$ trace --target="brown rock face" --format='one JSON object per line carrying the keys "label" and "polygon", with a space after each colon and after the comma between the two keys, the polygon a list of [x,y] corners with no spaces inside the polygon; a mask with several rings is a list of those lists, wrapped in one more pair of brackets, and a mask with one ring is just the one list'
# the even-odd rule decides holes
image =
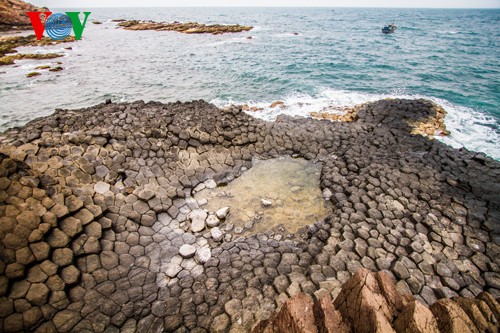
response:
{"label": "brown rock face", "polygon": [[29,18],[26,14],[26,12],[35,11],[45,11],[49,9],[45,8],[40,8],[30,4],[21,0],[0,0],[0,28],[6,29],[7,28],[17,26],[26,26],[26,28],[31,27],[31,23]]}
{"label": "brown rock face", "polygon": [[431,306],[431,310],[437,319],[438,325],[440,331],[446,333],[453,333],[458,332],[469,333],[475,333],[479,332],[475,325],[463,310],[458,304],[449,299],[441,299],[435,303]]}
{"label": "brown rock face", "polygon": [[437,322],[432,313],[428,308],[419,302],[414,300],[406,306],[405,306],[398,317],[394,323],[394,329],[399,333],[435,333],[439,332],[438,326]]}
{"label": "brown rock face", "polygon": [[301,293],[286,302],[281,309],[279,313],[267,321],[262,321],[254,330],[254,332],[264,332],[268,333],[275,332],[304,333],[318,333],[315,322],[315,315],[313,311],[313,301],[310,296]]}
{"label": "brown rock face", "polygon": [[430,309],[408,294],[402,294],[397,290],[393,280],[386,274],[382,272],[374,273],[364,269],[360,269],[343,285],[342,290],[333,303],[326,297],[314,302],[309,296],[301,293],[285,302],[281,309],[269,319],[262,321],[254,327],[253,333],[296,333],[330,333],[367,332],[428,333],[447,332],[451,333],[468,332],[497,332],[499,327],[497,317],[499,304],[489,293],[481,293],[476,300],[460,297],[453,299],[442,299],[433,304]]}

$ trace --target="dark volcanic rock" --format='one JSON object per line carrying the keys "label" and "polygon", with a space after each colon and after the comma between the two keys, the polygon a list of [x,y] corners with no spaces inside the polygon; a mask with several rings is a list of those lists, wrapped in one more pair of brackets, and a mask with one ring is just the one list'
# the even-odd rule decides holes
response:
{"label": "dark volcanic rock", "polygon": [[[348,123],[280,116],[274,124],[255,119],[236,107],[221,110],[203,101],[164,104],[155,102],[107,103],[80,110],[57,110],[54,114],[0,134],[0,332],[34,331],[117,332],[151,331],[204,332],[249,332],[261,320],[268,320],[264,326],[283,327],[287,321],[271,318],[276,309],[289,319],[299,318],[295,330],[302,331],[321,318],[315,327],[319,332],[392,330],[414,332],[474,325],[480,331],[496,328],[500,319],[499,263],[500,170],[497,162],[481,154],[455,149],[411,132],[415,123],[436,117],[436,105],[426,100],[384,100],[355,107],[357,117]],[[320,188],[333,207],[324,221],[312,221],[295,235],[287,233],[285,222],[281,228],[245,237],[222,217],[215,222],[216,211],[200,215],[200,228],[193,228],[193,211],[203,210],[205,202],[194,200],[193,192],[226,184],[253,166],[251,160],[275,158],[282,156],[303,157],[321,165]],[[286,301],[302,292],[309,296],[298,296],[307,311]],[[363,267],[384,273],[358,272]],[[301,314],[307,314],[308,320],[300,322]]]}

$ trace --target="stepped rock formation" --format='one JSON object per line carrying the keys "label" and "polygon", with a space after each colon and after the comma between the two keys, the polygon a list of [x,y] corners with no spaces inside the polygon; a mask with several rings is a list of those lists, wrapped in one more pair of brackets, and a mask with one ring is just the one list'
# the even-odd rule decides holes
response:
{"label": "stepped rock formation", "polygon": [[[314,318],[324,317],[322,331],[335,326],[340,332],[352,329],[367,331],[370,322],[381,331],[417,327],[447,331],[473,324],[469,329],[488,329],[499,319],[495,298],[500,296],[500,164],[483,154],[450,148],[439,141],[412,134],[411,122],[435,115],[434,104],[425,100],[384,100],[360,106],[356,120],[351,123],[280,116],[275,122],[260,121],[234,106],[223,110],[203,101],[164,104],[155,102],[105,103],[78,110],[58,110],[53,114],[0,134],[0,332],[250,332],[257,322],[269,318],[287,300],[302,292],[320,299],[326,295],[336,301],[310,304],[306,311],[292,304],[286,305],[291,317],[303,312]],[[285,221],[282,227],[243,238],[226,220],[211,229],[204,202],[193,199],[197,189],[225,185],[253,166],[253,159],[271,159],[285,156],[305,158],[320,165],[320,190],[332,203],[324,220],[314,221],[290,235]],[[387,275],[360,273],[342,291],[341,286],[360,268],[384,272],[398,281],[395,290]],[[436,299],[465,297],[452,303]],[[234,207],[219,214],[221,218],[238,208]],[[295,325],[300,329],[310,322],[304,321]],[[411,292],[418,303],[406,296]]]}
{"label": "stepped rock formation", "polygon": [[343,285],[340,293],[333,303],[327,296],[315,301],[308,294],[300,293],[285,302],[281,308],[271,318],[262,321],[253,329],[253,333],[377,333],[436,333],[440,332],[455,333],[497,332],[500,327],[499,317],[500,304],[490,294],[483,292],[475,299],[460,297],[456,297],[452,299],[441,299],[432,305],[430,309],[418,301],[410,294],[400,294],[390,276],[383,272],[374,273],[364,269],[360,269]]}
{"label": "stepped rock formation", "polygon": [[0,29],[6,30],[16,28],[31,29],[31,22],[29,18],[26,14],[26,12],[37,11],[43,12],[48,10],[47,8],[43,8],[37,7],[26,2],[21,0],[0,0]]}

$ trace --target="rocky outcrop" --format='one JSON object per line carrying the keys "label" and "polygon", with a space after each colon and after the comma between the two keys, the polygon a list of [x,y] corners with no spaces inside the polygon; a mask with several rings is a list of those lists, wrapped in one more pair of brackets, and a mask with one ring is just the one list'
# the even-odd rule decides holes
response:
{"label": "rocky outcrop", "polygon": [[147,21],[130,20],[118,23],[118,26],[128,30],[145,30],[168,31],[175,31],[188,34],[205,34],[205,33],[217,35],[217,34],[232,33],[236,33],[250,30],[254,27],[248,26],[242,26],[238,24],[234,25],[221,25],[217,24],[213,25],[208,25],[192,22],[181,23],[179,22],[172,22],[174,23]]}
{"label": "rocky outcrop", "polygon": [[430,309],[415,299],[412,295],[399,292],[390,276],[383,272],[374,273],[364,269],[360,269],[343,285],[340,293],[333,303],[327,296],[314,301],[310,296],[300,293],[286,301],[279,310],[269,319],[261,321],[253,328],[253,333],[347,333],[351,332],[360,333],[378,332],[383,333],[436,333],[440,332],[455,333],[497,332],[500,326],[498,319],[494,314],[498,309],[500,304],[487,293],[482,293],[475,299],[460,297],[456,297],[452,299],[442,299],[433,304]]}
{"label": "rocky outcrop", "polygon": [[[411,134],[410,122],[434,115],[433,103],[423,100],[384,100],[360,106],[357,120],[349,123],[280,116],[274,123],[259,120],[234,107],[223,110],[203,101],[164,104],[159,102],[107,103],[76,110],[56,110],[54,114],[0,134],[0,332],[249,332],[257,322],[269,318],[287,300],[302,292],[321,300],[325,295],[337,301],[312,305],[314,318],[323,317],[322,333],[331,327],[366,330],[366,323],[350,323],[359,310],[365,320],[376,321],[381,328],[423,327],[427,330],[461,326],[462,322],[439,321],[435,316],[453,318],[458,310],[436,300],[451,297],[473,322],[487,328],[498,322],[499,308],[494,298],[500,297],[500,186],[500,164],[483,154],[452,148],[438,141]],[[252,160],[279,158],[284,156],[305,158],[320,165],[320,188],[331,203],[326,219],[312,222],[290,237],[269,230],[247,237],[239,236],[223,217],[235,211],[217,211],[219,226],[194,232],[189,215],[207,204],[194,198],[195,189],[226,185],[254,165]],[[340,287],[360,268],[384,272],[396,280],[396,292],[383,274],[358,275],[349,293]],[[289,313],[295,317],[301,308],[289,306]],[[376,304],[382,311],[369,310]],[[417,302],[405,296],[411,293]]]}
{"label": "rocky outcrop", "polygon": [[[411,127],[411,134],[418,134],[430,138],[437,136],[446,136],[451,133],[446,128],[444,121],[446,114],[445,110],[440,106],[432,102],[432,113],[425,117],[414,120],[409,120],[408,123]],[[350,122],[356,121],[358,118],[358,112],[364,105],[358,105],[351,108],[326,107],[319,112],[311,112],[309,115],[315,119],[325,119],[333,121]]]}
{"label": "rocky outcrop", "polygon": [[26,14],[26,12],[37,11],[43,12],[49,10],[47,8],[43,8],[37,7],[26,2],[21,0],[0,0],[0,30],[5,30],[17,28],[18,29],[31,29],[31,22],[29,18]]}
{"label": "rocky outcrop", "polygon": [[9,65],[14,64],[15,60],[26,59],[52,59],[65,56],[61,53],[38,53],[30,54],[32,53],[25,54],[17,53],[16,47],[27,46],[38,46],[53,45],[63,43],[74,42],[76,38],[70,36],[63,40],[53,40],[47,37],[45,37],[40,40],[36,39],[35,35],[31,35],[27,36],[0,36],[0,65]]}
{"label": "rocky outcrop", "polygon": [[[327,111],[324,110],[320,112],[311,112],[309,115],[315,119],[324,119],[332,121],[352,122],[357,120],[357,107],[353,108],[337,109],[330,109]],[[336,112],[338,113],[332,113],[332,111]]]}

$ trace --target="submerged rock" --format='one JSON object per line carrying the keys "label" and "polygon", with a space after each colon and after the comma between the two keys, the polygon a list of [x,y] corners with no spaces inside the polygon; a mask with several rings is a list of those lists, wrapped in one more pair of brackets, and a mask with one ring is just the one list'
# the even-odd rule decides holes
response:
{"label": "submerged rock", "polygon": [[57,53],[40,53],[30,54],[32,53],[23,54],[17,53],[16,48],[22,46],[34,46],[55,45],[61,43],[74,42],[76,38],[70,36],[63,40],[59,40],[55,41],[47,37],[45,37],[40,40],[36,39],[35,35],[31,35],[27,36],[0,36],[0,65],[7,65],[14,64],[14,60],[29,59],[52,59],[65,56],[63,54]]}
{"label": "submerged rock", "polygon": [[41,75],[41,73],[37,72],[31,72],[27,74],[26,73],[26,77],[28,77],[28,78]]}

